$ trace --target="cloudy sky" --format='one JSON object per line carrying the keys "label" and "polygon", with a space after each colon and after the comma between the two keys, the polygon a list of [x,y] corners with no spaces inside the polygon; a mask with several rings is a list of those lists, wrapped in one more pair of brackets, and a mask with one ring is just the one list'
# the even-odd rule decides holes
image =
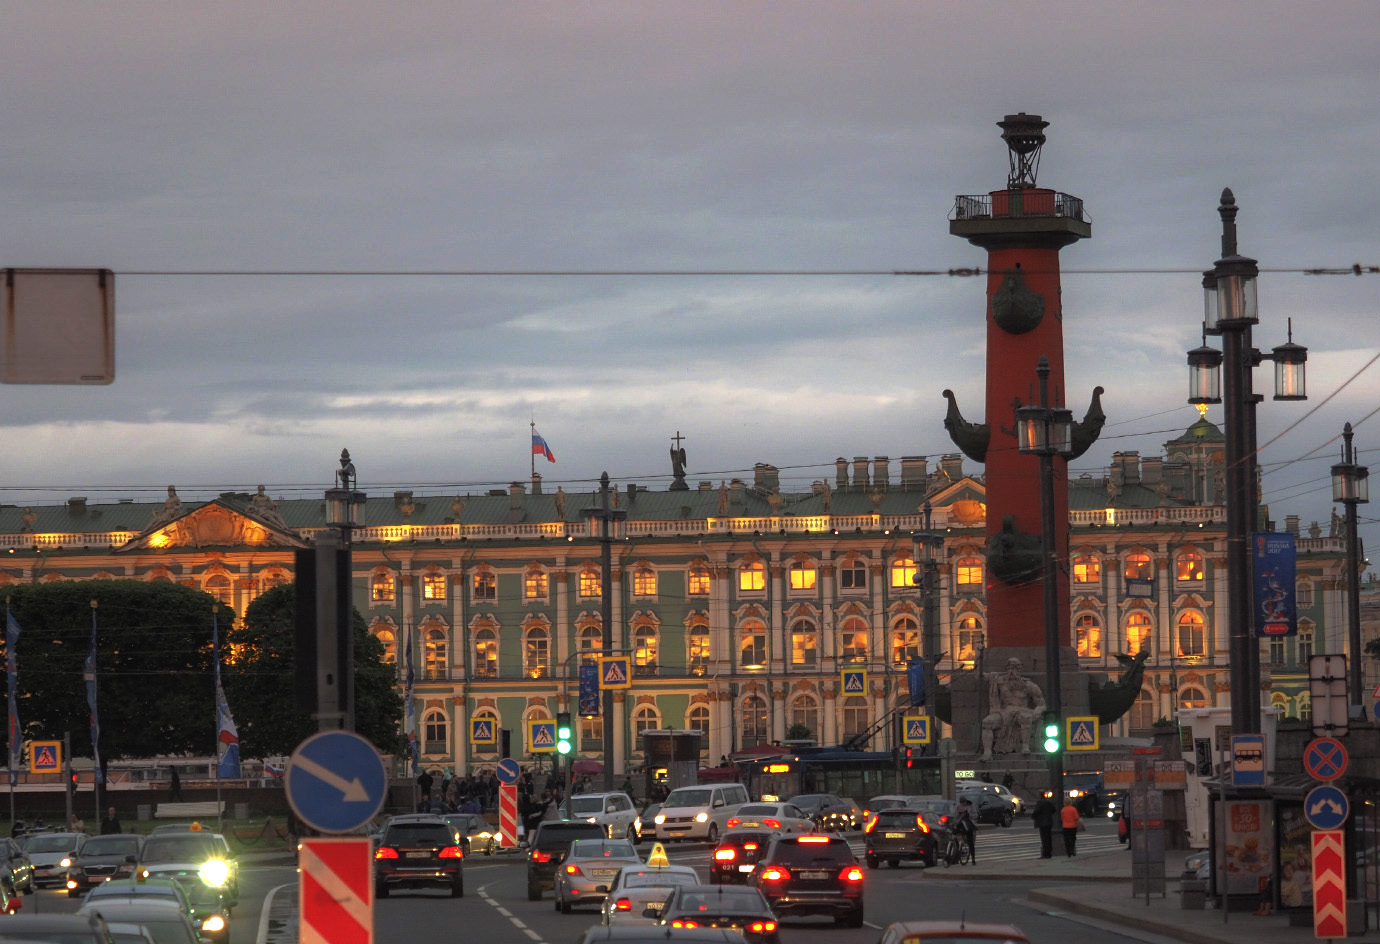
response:
{"label": "cloudy sky", "polygon": [[[1326,519],[1342,423],[1355,422],[1363,460],[1380,469],[1380,379],[1379,276],[1304,276],[1298,269],[1380,264],[1374,193],[1380,24],[1373,2],[1253,3],[263,3],[6,3],[0,45],[0,266],[109,267],[118,273],[117,378],[109,387],[5,386],[0,500],[152,498],[174,483],[185,498],[265,483],[274,496],[314,495],[327,486],[341,447],[352,450],[364,490],[475,491],[527,476],[532,418],[559,458],[542,473],[576,491],[606,468],[616,480],[664,486],[670,435],[685,434],[691,479],[721,479],[772,461],[792,488],[831,474],[835,456],[950,453],[941,389],[954,388],[970,419],[981,419],[984,279],[877,275],[730,275],[723,271],[941,270],[985,264],[982,252],[946,232],[954,196],[1003,188],[1008,167],[996,120],[1022,110],[1051,121],[1039,183],[1084,198],[1094,236],[1062,253],[1069,401],[1080,416],[1093,385],[1105,385],[1108,429],[1072,472],[1099,474],[1115,448],[1151,454],[1192,422],[1183,352],[1199,343],[1200,273],[1219,255],[1218,194],[1235,190],[1242,252],[1261,260],[1259,348],[1284,342],[1288,317],[1309,353],[1309,403],[1263,403],[1258,416],[1271,511]],[[1256,372],[1257,389],[1272,392],[1269,364]],[[1371,505],[1361,534],[1380,540]],[[652,269],[686,275],[600,275]]]}

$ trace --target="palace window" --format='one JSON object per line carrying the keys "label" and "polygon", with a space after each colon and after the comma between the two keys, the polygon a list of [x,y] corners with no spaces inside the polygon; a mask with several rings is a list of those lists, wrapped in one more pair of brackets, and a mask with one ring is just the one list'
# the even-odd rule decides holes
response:
{"label": "palace window", "polygon": [[1307,619],[1300,619],[1298,622],[1296,642],[1297,650],[1297,661],[1303,668],[1307,666],[1314,652],[1314,623]]}
{"label": "palace window", "polygon": [[1126,633],[1128,653],[1134,655],[1151,647],[1151,641],[1153,630],[1153,623],[1150,614],[1146,611],[1137,609],[1129,612],[1126,619]]}
{"label": "palace window", "polygon": [[791,662],[792,666],[815,667],[818,662],[818,633],[815,625],[812,621],[802,619],[793,623],[791,627]]}
{"label": "palace window", "polygon": [[794,561],[790,563],[789,576],[789,586],[792,591],[807,591],[814,590],[816,586],[817,572],[815,564],[811,561]]}
{"label": "palace window", "polygon": [[1195,611],[1187,611],[1179,616],[1176,628],[1176,653],[1178,657],[1200,657],[1206,654],[1206,631],[1202,615]]}
{"label": "palace window", "polygon": [[985,633],[981,619],[971,615],[960,620],[955,631],[954,652],[953,660],[965,662],[975,661],[978,651],[985,647]]}
{"label": "palace window", "polygon": [[1156,718],[1155,710],[1156,706],[1155,693],[1143,687],[1137,699],[1132,705],[1129,722],[1129,727],[1134,730],[1151,728]]}
{"label": "palace window", "polygon": [[689,568],[687,582],[687,592],[691,595],[706,595],[710,594],[711,576],[709,566],[702,564],[694,564]]}
{"label": "palace window", "polygon": [[686,729],[701,732],[701,753],[708,753],[708,743],[710,711],[707,705],[700,703],[692,706],[686,717]]}
{"label": "palace window", "polygon": [[588,662],[602,652],[602,634],[601,627],[597,624],[586,624],[579,629],[579,648],[582,654],[581,661]]}
{"label": "palace window", "polygon": [[868,661],[868,630],[866,622],[861,618],[854,616],[841,621],[839,631],[839,661],[845,663],[862,663]]}
{"label": "palace window", "polygon": [[1304,691],[1297,694],[1297,714],[1299,719],[1307,721],[1311,719],[1311,692]]}
{"label": "palace window", "polygon": [[430,709],[423,718],[423,752],[429,754],[444,754],[449,752],[449,724],[445,713],[437,709]]}
{"label": "palace window", "polygon": [[1285,643],[1283,639],[1269,639],[1268,646],[1266,655],[1268,662],[1267,664],[1273,667],[1282,667],[1285,663]]}
{"label": "palace window", "polygon": [[424,642],[424,678],[431,679],[443,679],[447,678],[448,662],[448,650],[447,635],[444,629],[433,628],[426,631]]}
{"label": "palace window", "polygon": [[1309,608],[1314,606],[1314,587],[1311,579],[1304,577],[1296,580],[1296,607],[1301,608]]}
{"label": "palace window", "polygon": [[839,585],[841,590],[848,591],[864,591],[867,586],[867,568],[865,562],[858,558],[850,558],[839,565]]}
{"label": "palace window", "polygon": [[387,664],[397,664],[397,646],[395,634],[391,630],[385,629],[380,629],[374,634],[384,648],[383,661]]}
{"label": "palace window", "polygon": [[740,668],[764,668],[767,662],[766,645],[766,626],[759,620],[751,619],[744,622],[740,629]]}
{"label": "palace window", "polygon": [[475,601],[495,601],[497,596],[496,589],[497,584],[496,574],[491,571],[484,570],[475,572],[472,578],[472,596]]}
{"label": "palace window", "polygon": [[750,695],[742,702],[741,739],[741,747],[745,748],[758,746],[767,742],[768,736],[768,718],[766,702],[758,695]]}
{"label": "palace window", "polygon": [[790,722],[791,726],[804,726],[810,733],[810,737],[819,740],[821,728],[819,722],[820,717],[818,702],[812,694],[799,694],[791,704]]}
{"label": "palace window", "polygon": [[1080,614],[1074,624],[1077,655],[1081,658],[1093,658],[1100,657],[1102,651],[1100,622],[1094,614]]}
{"label": "palace window", "polygon": [[1124,563],[1124,578],[1129,579],[1152,579],[1154,575],[1153,563],[1149,555],[1143,552],[1134,552],[1126,555]]}
{"label": "palace window", "polygon": [[1201,708],[1210,706],[1206,693],[1202,689],[1195,686],[1185,686],[1179,694],[1179,708]]}
{"label": "palace window", "polygon": [[1075,557],[1072,562],[1072,582],[1080,584],[1089,584],[1098,583],[1101,578],[1100,559],[1094,555],[1080,555]]}
{"label": "palace window", "polygon": [[[549,589],[549,578],[546,572],[537,568],[533,568],[524,572],[524,598],[530,600],[541,600],[547,598]],[[581,596],[586,595],[581,587]],[[597,589],[592,595],[598,596]]]}
{"label": "palace window", "polygon": [[228,606],[232,603],[233,588],[230,578],[224,575],[214,575],[206,579],[203,590],[215,598],[220,602]]}
{"label": "palace window", "polygon": [[915,585],[916,567],[914,560],[909,557],[903,556],[895,559],[892,563],[890,570],[890,586],[894,589],[913,589]]}
{"label": "palace window", "polygon": [[475,678],[498,678],[498,641],[496,632],[491,629],[485,628],[477,630],[473,636],[475,652],[473,672]]}
{"label": "palace window", "polygon": [[422,575],[422,583],[423,599],[427,601],[446,601],[447,576],[443,573],[429,572]]}
{"label": "palace window", "polygon": [[550,642],[550,634],[543,625],[533,625],[527,629],[524,635],[524,674],[529,678],[541,678],[549,675]]}
{"label": "palace window", "polygon": [[708,626],[701,622],[696,622],[688,626],[686,640],[688,669],[692,675],[701,676],[705,674],[710,655],[710,640]]}
{"label": "palace window", "polygon": [[371,582],[371,602],[393,602],[395,598],[395,588],[393,576],[386,572],[380,572],[373,575]]}
{"label": "palace window", "polygon": [[891,634],[891,646],[892,664],[896,666],[903,666],[912,659],[919,658],[919,633],[916,621],[908,617],[904,617],[893,622]]}
{"label": "palace window", "polygon": [[584,568],[578,574],[578,595],[582,598],[596,598],[602,596],[602,582],[600,572],[592,568]]}
{"label": "palace window", "polygon": [[1175,580],[1181,582],[1202,582],[1204,578],[1204,562],[1203,555],[1195,551],[1184,551],[1177,556],[1175,564]]}
{"label": "palace window", "polygon": [[656,675],[658,668],[658,634],[657,627],[650,623],[640,623],[633,628],[633,658],[636,676]]}
{"label": "palace window", "polygon": [[583,752],[597,752],[603,750],[603,721],[601,716],[581,717],[579,724],[579,750]]}
{"label": "palace window", "polygon": [[655,707],[651,705],[644,704],[639,706],[634,710],[632,719],[634,730],[634,750],[641,751],[646,750],[643,741],[643,734],[647,729],[655,730],[661,728],[661,721]]}
{"label": "palace window", "polygon": [[633,595],[641,597],[655,597],[658,591],[657,582],[657,573],[649,567],[642,566],[634,569],[633,574]]}
{"label": "palace window", "polygon": [[843,730],[841,735],[844,740],[865,733],[870,725],[870,707],[866,698],[857,696],[843,698],[842,711]]}
{"label": "palace window", "polygon": [[740,567],[738,575],[739,588],[740,592],[759,592],[764,591],[766,584],[766,567],[761,561],[753,561],[744,564]]}
{"label": "palace window", "polygon": [[957,560],[954,566],[957,586],[960,592],[974,592],[982,589],[984,577],[984,562],[982,558],[976,557],[965,557]]}

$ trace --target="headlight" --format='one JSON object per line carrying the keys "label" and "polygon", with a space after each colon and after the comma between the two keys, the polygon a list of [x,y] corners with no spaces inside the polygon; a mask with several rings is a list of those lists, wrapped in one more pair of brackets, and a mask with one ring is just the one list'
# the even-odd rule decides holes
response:
{"label": "headlight", "polygon": [[485,831],[478,834],[478,838],[484,839],[488,839],[492,836],[490,832]]}
{"label": "headlight", "polygon": [[700,823],[704,823],[709,819],[709,815],[705,812],[699,812],[694,818],[696,822]]}
{"label": "headlight", "polygon": [[593,824],[597,822],[597,816],[590,816],[586,818],[586,822]]}
{"label": "headlight", "polygon": [[201,924],[201,930],[205,932],[218,932],[224,930],[225,926],[225,922],[223,917],[219,915],[211,915]]}
{"label": "headlight", "polygon": [[69,858],[64,858],[60,861],[59,865],[64,868],[72,866],[72,860]]}
{"label": "headlight", "polygon": [[229,866],[225,861],[213,859],[203,864],[199,871],[201,879],[205,884],[218,887],[226,884],[229,876]]}
{"label": "headlight", "polygon": [[665,821],[665,815],[658,813],[654,818],[654,822],[659,825],[663,824]]}

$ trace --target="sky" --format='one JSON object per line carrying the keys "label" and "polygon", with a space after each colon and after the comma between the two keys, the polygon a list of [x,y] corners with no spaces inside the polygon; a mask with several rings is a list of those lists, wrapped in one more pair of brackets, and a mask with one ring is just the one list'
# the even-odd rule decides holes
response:
{"label": "sky", "polygon": [[[1070,471],[1101,476],[1115,449],[1154,455],[1192,422],[1184,352],[1200,344],[1201,274],[1220,254],[1218,199],[1224,186],[1236,193],[1241,252],[1260,260],[1258,349],[1293,339],[1309,348],[1307,403],[1273,402],[1270,363],[1255,371],[1264,494],[1274,516],[1326,521],[1343,423],[1353,422],[1361,461],[1380,468],[1379,275],[1305,275],[1300,269],[1380,265],[1374,194],[1380,22],[1372,2],[734,3],[35,3],[4,0],[0,53],[0,266],[105,267],[117,272],[116,379],[110,386],[4,386],[0,502],[154,500],[172,483],[185,500],[264,484],[276,498],[319,494],[348,447],[365,492],[472,493],[528,477],[532,421],[558,459],[540,466],[549,489],[587,490],[604,469],[618,482],[666,487],[671,435],[683,433],[691,482],[748,476],[757,461],[779,466],[786,489],[832,477],[835,457],[951,454],[941,390],[953,388],[969,420],[982,420],[984,278],[884,274],[984,266],[984,253],[947,232],[955,196],[1005,188],[1008,158],[995,121],[1022,110],[1050,121],[1038,183],[1083,198],[1094,236],[1062,251],[1068,402],[1080,418],[1094,385],[1106,387],[1104,436]],[[1380,540],[1375,506],[1361,506],[1362,539]]]}

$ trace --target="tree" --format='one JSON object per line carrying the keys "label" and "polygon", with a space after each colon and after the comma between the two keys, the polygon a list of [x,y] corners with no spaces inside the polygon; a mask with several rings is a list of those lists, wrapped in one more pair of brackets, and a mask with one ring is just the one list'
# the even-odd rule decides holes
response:
{"label": "tree", "polygon": [[[267,591],[248,606],[242,626],[232,629],[229,638],[234,648],[234,660],[224,671],[224,686],[238,726],[243,756],[260,757],[292,753],[300,742],[317,731],[317,721],[297,707],[294,694],[294,667],[295,586],[285,585]],[[383,661],[384,647],[370,632],[358,610],[352,610],[355,669],[356,730],[385,754],[400,754],[404,748],[399,730],[403,701],[395,688],[395,667]]]}
{"label": "tree", "polygon": [[101,761],[172,753],[211,754],[216,746],[217,729],[211,663],[213,614],[218,611],[222,631],[233,622],[233,613],[208,593],[171,583],[124,580],[66,581],[9,587],[0,596],[22,629],[16,648],[18,712],[25,738],[59,738],[69,731],[74,755],[91,756],[90,719],[84,673],[95,618],[97,647],[96,674]]}
{"label": "tree", "polygon": [[810,740],[813,736],[809,727],[802,723],[793,723],[787,730],[784,738],[788,741],[797,741]]}

